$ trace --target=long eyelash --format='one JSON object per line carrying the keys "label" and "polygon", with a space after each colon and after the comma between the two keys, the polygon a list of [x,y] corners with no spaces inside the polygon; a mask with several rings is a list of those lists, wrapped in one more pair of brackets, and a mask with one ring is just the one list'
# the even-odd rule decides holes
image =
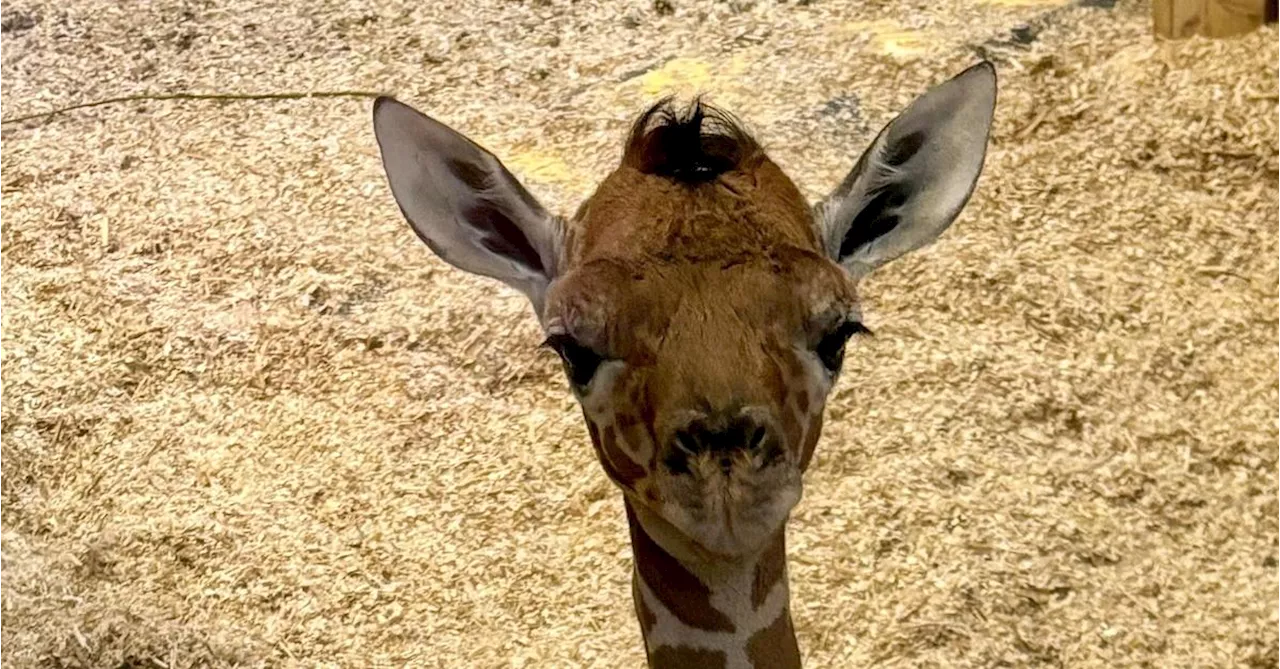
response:
{"label": "long eyelash", "polygon": [[572,340],[568,335],[561,333],[556,333],[546,337],[538,347],[539,348],[546,348],[554,351],[558,353],[561,345]]}

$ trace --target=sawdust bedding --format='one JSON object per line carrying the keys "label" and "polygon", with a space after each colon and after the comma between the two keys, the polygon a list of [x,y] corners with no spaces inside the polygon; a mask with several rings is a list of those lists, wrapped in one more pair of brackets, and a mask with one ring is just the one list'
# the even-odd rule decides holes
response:
{"label": "sawdust bedding", "polygon": [[[1277,32],[1274,25],[1237,39],[1161,45],[1152,40],[1145,2],[1047,9],[1044,1],[961,3],[588,2],[303,4],[50,2],[6,2],[1,43],[4,116],[100,97],[149,91],[389,90],[492,146],[546,201],[568,211],[616,159],[626,121],[659,92],[704,89],[747,121],[811,197],[841,178],[876,129],[923,88],[975,62],[975,44],[998,62],[1002,86],[989,162],[973,202],[940,243],[867,281],[865,313],[878,336],[852,350],[790,538],[796,625],[809,666],[1273,667],[1277,665]],[[626,533],[619,500],[594,462],[577,411],[520,295],[443,266],[408,231],[389,197],[373,143],[367,99],[246,103],[129,102],[3,127],[2,655],[4,667],[339,666],[640,666],[642,658],[629,600]]]}

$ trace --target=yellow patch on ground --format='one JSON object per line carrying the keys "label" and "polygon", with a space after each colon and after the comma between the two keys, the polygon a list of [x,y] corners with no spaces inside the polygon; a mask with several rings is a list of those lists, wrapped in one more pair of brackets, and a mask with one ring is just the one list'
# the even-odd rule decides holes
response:
{"label": "yellow patch on ground", "polygon": [[705,87],[712,79],[713,66],[707,62],[690,58],[676,58],[669,61],[659,68],[642,75],[639,79],[639,83],[644,93],[649,96],[657,96],[675,93],[684,93]]}
{"label": "yellow patch on ground", "polygon": [[503,160],[507,167],[521,179],[532,182],[561,185],[574,183],[582,177],[562,158],[548,151],[529,148],[519,149],[510,152]]}
{"label": "yellow patch on ground", "polygon": [[896,31],[887,33],[876,35],[876,43],[888,54],[897,57],[908,57],[920,55],[926,53],[930,46],[928,37],[923,33],[915,31]]}
{"label": "yellow patch on ground", "polygon": [[905,29],[900,25],[890,21],[877,20],[875,21],[856,21],[843,23],[837,27],[837,31],[849,35],[871,35],[872,43],[882,52],[897,58],[911,58],[928,52],[936,40],[926,32]]}
{"label": "yellow patch on ground", "polygon": [[870,32],[877,33],[891,31],[899,28],[898,24],[890,21],[882,20],[860,20],[841,23],[834,26],[834,32],[847,35],[856,35]]}
{"label": "yellow patch on ground", "polygon": [[743,97],[750,94],[751,83],[747,74],[751,64],[756,61],[749,54],[739,53],[724,61],[712,62],[691,58],[674,58],[658,68],[626,82],[617,90],[620,106],[640,107],[651,103],[657,98],[670,95],[686,98],[702,94],[710,101],[730,107],[740,103]]}

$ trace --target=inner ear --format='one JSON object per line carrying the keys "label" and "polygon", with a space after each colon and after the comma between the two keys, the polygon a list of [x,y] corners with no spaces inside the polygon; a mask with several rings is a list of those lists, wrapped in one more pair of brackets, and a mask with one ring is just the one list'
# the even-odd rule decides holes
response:
{"label": "inner ear", "polygon": [[856,250],[889,233],[899,225],[901,220],[897,213],[910,198],[912,188],[907,182],[885,184],[857,213],[840,243],[838,257],[845,258],[852,256]]}
{"label": "inner ear", "polygon": [[525,293],[539,313],[547,287],[557,272],[563,240],[562,221],[550,215],[494,155],[460,133],[398,101],[383,96],[374,104],[374,127],[392,194],[412,229],[440,258],[465,271],[495,278]]}

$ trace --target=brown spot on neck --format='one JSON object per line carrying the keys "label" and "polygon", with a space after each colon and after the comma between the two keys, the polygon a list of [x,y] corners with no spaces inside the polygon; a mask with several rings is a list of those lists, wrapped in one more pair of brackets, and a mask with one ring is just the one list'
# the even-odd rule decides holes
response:
{"label": "brown spot on neck", "polygon": [[747,644],[747,655],[754,669],[801,669],[801,659],[790,616],[785,608],[774,622],[752,635]]}
{"label": "brown spot on neck", "polygon": [[755,567],[752,585],[751,601],[753,609],[758,610],[764,605],[769,595],[786,576],[786,562],[785,531],[781,531],[773,542],[761,555]]}
{"label": "brown spot on neck", "polygon": [[625,504],[628,519],[637,575],[661,603],[682,623],[693,628],[706,631],[731,632],[736,631],[733,622],[722,612],[713,607],[710,600],[711,590],[684,565],[655,542],[641,526],[629,501]]}
{"label": "brown spot on neck", "polygon": [[660,646],[648,654],[649,666],[653,669],[724,669],[726,665],[726,657],[723,652],[711,650],[690,648],[685,646]]}
{"label": "brown spot on neck", "polygon": [[643,596],[639,586],[639,577],[638,573],[633,572],[632,588],[633,600],[635,606],[637,618],[639,619],[643,636],[647,639],[650,634],[657,623],[657,617],[650,609]]}

